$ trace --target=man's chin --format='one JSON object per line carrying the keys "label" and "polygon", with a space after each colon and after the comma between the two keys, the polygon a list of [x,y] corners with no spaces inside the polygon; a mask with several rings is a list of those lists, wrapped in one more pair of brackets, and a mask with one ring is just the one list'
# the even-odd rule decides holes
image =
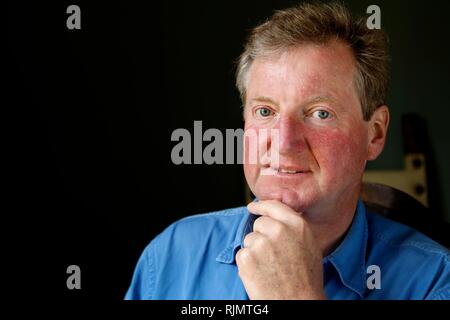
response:
{"label": "man's chin", "polygon": [[279,201],[288,206],[295,211],[301,213],[305,212],[310,205],[309,201],[300,196],[297,192],[289,189],[283,189],[275,191],[261,194],[261,196],[256,196],[260,200],[275,200]]}

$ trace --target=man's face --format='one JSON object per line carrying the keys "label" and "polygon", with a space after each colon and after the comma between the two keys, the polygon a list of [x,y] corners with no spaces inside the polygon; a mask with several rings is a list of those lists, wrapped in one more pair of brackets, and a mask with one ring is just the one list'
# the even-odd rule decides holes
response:
{"label": "man's face", "polygon": [[[331,208],[344,199],[348,199],[349,192],[354,195],[358,191],[368,154],[368,124],[364,121],[358,95],[354,83],[354,78],[356,69],[355,60],[349,48],[338,41],[323,46],[311,45],[300,46],[289,50],[280,55],[258,58],[253,63],[249,71],[244,114],[246,132],[251,129],[257,131],[259,151],[258,164],[249,163],[248,152],[250,148],[246,148],[244,163],[244,170],[247,181],[253,193],[261,200],[279,200],[299,212]],[[278,129],[279,142],[272,141],[270,129]],[[278,156],[278,161],[267,161],[272,154],[272,160],[275,152]],[[264,135],[260,133],[268,130],[270,134]]]}

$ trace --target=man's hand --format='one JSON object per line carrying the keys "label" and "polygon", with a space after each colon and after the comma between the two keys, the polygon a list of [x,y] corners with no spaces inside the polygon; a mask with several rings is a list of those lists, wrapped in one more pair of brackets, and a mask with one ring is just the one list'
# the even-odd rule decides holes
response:
{"label": "man's hand", "polygon": [[323,280],[322,254],[306,221],[295,211],[281,202],[272,200],[249,203],[248,208],[250,212],[261,215],[254,223],[253,232],[248,234],[244,240],[244,247],[237,252],[236,260],[240,276],[250,299],[325,299]]}

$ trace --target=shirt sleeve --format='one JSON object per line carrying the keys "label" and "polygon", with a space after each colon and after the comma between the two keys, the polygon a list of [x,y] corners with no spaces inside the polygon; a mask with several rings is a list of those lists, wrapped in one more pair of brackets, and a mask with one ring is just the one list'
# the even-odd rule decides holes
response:
{"label": "shirt sleeve", "polygon": [[125,296],[125,300],[149,300],[153,298],[154,285],[155,281],[154,279],[155,275],[154,264],[154,244],[150,243],[145,249],[139,259],[132,278],[131,284]]}

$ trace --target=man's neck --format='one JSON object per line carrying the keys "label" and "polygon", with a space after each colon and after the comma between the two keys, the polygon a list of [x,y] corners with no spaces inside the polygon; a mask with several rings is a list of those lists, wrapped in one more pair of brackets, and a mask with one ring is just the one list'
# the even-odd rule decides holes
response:
{"label": "man's neck", "polygon": [[321,226],[313,227],[313,233],[318,242],[320,247],[322,251],[323,257],[325,257],[332,253],[340,244],[345,237],[350,226],[352,222],[352,219],[348,219],[346,225],[339,228],[331,228],[328,226]]}
{"label": "man's neck", "polygon": [[[324,257],[330,254],[337,248],[344,238],[351,225],[356,212],[357,204],[359,196],[359,193],[354,193],[354,195],[349,197],[346,201],[341,201],[335,206],[328,208],[320,209],[322,210],[320,214],[316,214],[312,212],[304,216],[312,230],[314,236],[318,242]],[[311,217],[321,217],[316,219]]]}

